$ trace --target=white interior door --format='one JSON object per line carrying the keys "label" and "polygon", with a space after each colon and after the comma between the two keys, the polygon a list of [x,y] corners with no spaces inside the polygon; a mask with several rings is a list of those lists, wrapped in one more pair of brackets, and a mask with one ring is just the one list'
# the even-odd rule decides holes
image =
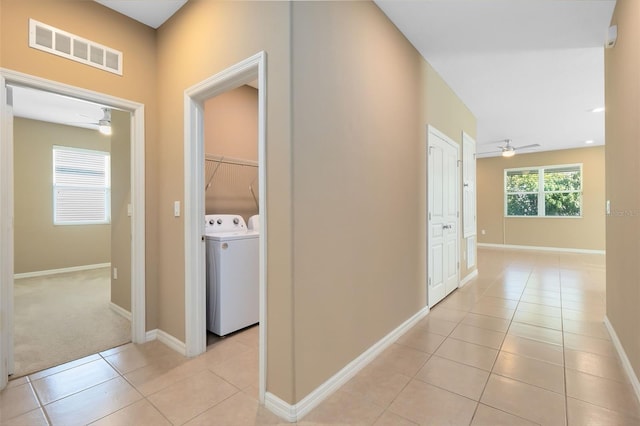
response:
{"label": "white interior door", "polygon": [[433,306],[458,287],[458,259],[459,185],[459,146],[436,130],[430,127],[428,137],[428,306]]}

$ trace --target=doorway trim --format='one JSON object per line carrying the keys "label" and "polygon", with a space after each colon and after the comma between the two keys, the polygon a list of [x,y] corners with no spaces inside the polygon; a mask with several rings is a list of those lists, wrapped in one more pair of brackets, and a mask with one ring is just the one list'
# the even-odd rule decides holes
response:
{"label": "doorway trim", "polygon": [[0,67],[0,157],[0,169],[3,173],[0,177],[0,203],[3,209],[0,213],[0,252],[2,256],[0,263],[0,309],[3,314],[0,318],[0,389],[4,388],[13,363],[13,340],[12,336],[13,318],[13,304],[9,297],[13,288],[13,251],[13,137],[11,132],[13,116],[7,98],[7,84],[18,85],[94,102],[131,112],[131,202],[132,206],[131,227],[131,338],[134,343],[142,343],[146,342],[145,263],[145,139],[144,104],[22,73],[6,69]]}
{"label": "doorway trim", "polygon": [[259,401],[264,404],[266,385],[266,262],[267,258],[266,179],[266,52],[262,51],[188,88],[184,95],[184,115],[185,229],[185,350],[188,357],[196,356],[206,351],[206,295],[204,217],[205,213],[204,156],[204,104],[206,100],[258,79],[258,117],[259,219],[260,234],[259,243],[259,323]]}

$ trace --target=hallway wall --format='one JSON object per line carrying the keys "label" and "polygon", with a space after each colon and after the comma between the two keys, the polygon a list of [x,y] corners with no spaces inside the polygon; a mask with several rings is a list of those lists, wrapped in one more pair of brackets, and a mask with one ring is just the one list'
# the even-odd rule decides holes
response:
{"label": "hallway wall", "polygon": [[426,274],[426,128],[431,123],[460,143],[463,129],[475,136],[475,118],[376,5],[369,2],[294,2],[292,19],[293,121],[293,238],[295,391],[298,402],[387,334],[426,306],[427,283]]}
{"label": "hallway wall", "polygon": [[618,38],[614,48],[605,50],[606,166],[606,199],[611,201],[611,210],[623,213],[609,215],[606,220],[607,280],[607,316],[614,328],[631,363],[637,377],[640,376],[640,308],[640,237],[640,193],[637,189],[637,184],[640,180],[640,121],[640,86],[638,77],[640,73],[640,2],[633,0],[618,0],[611,23],[618,25]]}

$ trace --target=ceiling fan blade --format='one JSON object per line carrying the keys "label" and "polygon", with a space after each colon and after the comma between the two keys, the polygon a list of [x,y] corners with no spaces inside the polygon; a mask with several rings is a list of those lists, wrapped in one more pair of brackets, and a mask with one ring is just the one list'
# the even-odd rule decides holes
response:
{"label": "ceiling fan blade", "polygon": [[479,155],[494,154],[498,153],[502,153],[504,151],[502,150],[496,150],[494,151],[482,152],[476,153]]}
{"label": "ceiling fan blade", "polygon": [[514,147],[514,149],[519,150],[527,149],[532,148],[539,147],[542,145],[538,144],[529,144],[531,145],[527,145],[518,147]]}
{"label": "ceiling fan blade", "polygon": [[477,144],[479,145],[496,145],[505,144],[510,140],[508,139],[501,139],[500,140],[496,140],[481,142]]}

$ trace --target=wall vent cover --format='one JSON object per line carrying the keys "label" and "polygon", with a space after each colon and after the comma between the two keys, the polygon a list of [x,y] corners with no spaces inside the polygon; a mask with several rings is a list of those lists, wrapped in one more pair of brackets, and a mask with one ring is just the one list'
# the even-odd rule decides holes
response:
{"label": "wall vent cover", "polygon": [[98,68],[115,74],[122,75],[123,54],[119,51],[91,41],[34,20],[30,18],[29,25],[29,47],[37,49]]}

